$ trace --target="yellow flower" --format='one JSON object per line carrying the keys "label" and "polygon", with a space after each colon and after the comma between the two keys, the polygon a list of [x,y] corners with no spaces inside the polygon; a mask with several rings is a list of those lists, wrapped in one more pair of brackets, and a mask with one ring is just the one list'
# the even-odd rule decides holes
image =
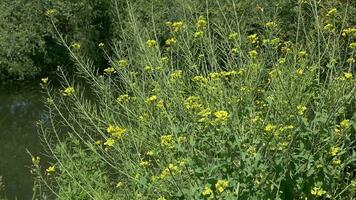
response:
{"label": "yellow flower", "polygon": [[238,54],[238,48],[232,48],[231,51],[232,54]]}
{"label": "yellow flower", "polygon": [[304,113],[307,109],[307,107],[302,105],[298,105],[297,107],[298,115],[303,115]]}
{"label": "yellow flower", "polygon": [[348,128],[350,124],[349,125],[350,120],[346,119],[344,119],[344,120],[340,122],[340,126],[343,128]]}
{"label": "yellow flower", "polygon": [[77,50],[81,48],[81,45],[77,42],[75,42],[71,44],[71,46],[72,48]]}
{"label": "yellow flower", "polygon": [[183,27],[184,23],[181,21],[177,21],[179,22],[174,22],[171,24],[174,32],[179,32]]}
{"label": "yellow flower", "polygon": [[332,16],[336,14],[337,13],[337,9],[335,8],[331,8],[333,9],[329,10],[326,16]]}
{"label": "yellow flower", "polygon": [[335,159],[332,161],[334,165],[340,165],[341,164],[341,160],[339,159]]}
{"label": "yellow flower", "polygon": [[251,34],[253,35],[249,35],[247,38],[247,39],[250,43],[255,44],[257,42],[258,38],[257,34]]}
{"label": "yellow flower", "polygon": [[207,25],[207,22],[205,18],[206,17],[200,16],[196,24],[197,29],[205,29]]}
{"label": "yellow flower", "polygon": [[173,80],[178,79],[182,77],[182,70],[175,70],[172,74],[171,72],[170,79]]}
{"label": "yellow flower", "polygon": [[276,127],[276,126],[271,124],[267,124],[264,129],[265,132],[272,132]]}
{"label": "yellow flower", "polygon": [[270,28],[275,28],[277,25],[277,23],[272,21],[268,21],[270,22],[265,23],[265,27]]}
{"label": "yellow flower", "polygon": [[40,157],[36,156],[38,157],[32,157],[32,163],[35,165],[39,165],[40,161]]}
{"label": "yellow flower", "polygon": [[103,44],[102,42],[98,44],[98,46],[99,48],[103,48],[105,46],[104,43]]}
{"label": "yellow flower", "polygon": [[311,193],[312,195],[317,196],[324,196],[322,195],[326,194],[326,190],[325,192],[321,187],[316,187],[316,186],[312,188]]}
{"label": "yellow flower", "polygon": [[229,186],[229,182],[226,180],[218,180],[216,184],[215,183],[215,187],[219,193],[221,193]]}
{"label": "yellow flower", "polygon": [[116,184],[116,188],[120,188],[124,186],[124,183],[121,181],[120,181]]}
{"label": "yellow flower", "polygon": [[150,165],[149,161],[141,161],[139,165],[143,167],[146,167]]}
{"label": "yellow flower", "polygon": [[231,40],[236,40],[236,39],[238,36],[239,35],[235,32],[233,32],[229,34],[228,39]]}
{"label": "yellow flower", "polygon": [[115,140],[111,138],[108,138],[104,144],[104,145],[109,147],[113,147],[114,143],[115,145]]}
{"label": "yellow flower", "polygon": [[118,61],[118,66],[121,68],[126,68],[128,65],[128,61],[123,59],[122,59]]}
{"label": "yellow flower", "polygon": [[307,55],[306,51],[300,51],[299,53],[298,51],[298,56],[301,57],[306,57]]}
{"label": "yellow flower", "polygon": [[202,193],[203,196],[210,196],[213,192],[209,186],[205,186],[205,187]]}
{"label": "yellow flower", "polygon": [[95,143],[96,145],[100,145],[102,143],[100,142],[102,141],[99,140],[95,141]]}
{"label": "yellow flower", "polygon": [[251,58],[255,58],[258,54],[259,53],[255,50],[252,50],[248,52],[248,53]]}
{"label": "yellow flower", "polygon": [[154,47],[158,44],[157,43],[155,40],[151,39],[149,39],[149,41],[148,39],[146,43],[148,47]]}
{"label": "yellow flower", "polygon": [[333,156],[337,156],[337,155],[341,150],[341,148],[339,147],[331,147],[330,150],[330,154]]}
{"label": "yellow flower", "polygon": [[194,77],[191,79],[195,82],[202,83],[203,84],[208,82],[208,79],[200,75]]}
{"label": "yellow flower", "polygon": [[47,84],[49,79],[48,77],[44,77],[46,78],[41,78],[41,80],[43,84]]}
{"label": "yellow flower", "polygon": [[204,32],[202,31],[198,31],[194,33],[194,37],[197,38],[202,38],[204,36]]}
{"label": "yellow flower", "polygon": [[352,42],[354,43],[350,43],[349,47],[352,49],[356,49],[356,42]]}
{"label": "yellow flower", "polygon": [[167,39],[165,42],[165,43],[167,46],[171,46],[175,44],[176,44],[177,40],[174,38],[169,38],[171,39]]}
{"label": "yellow flower", "polygon": [[329,23],[324,26],[324,30],[329,31],[331,31],[329,32],[333,31],[334,27],[332,24]]}
{"label": "yellow flower", "polygon": [[46,171],[48,175],[55,172],[55,166],[49,166],[46,170]]}
{"label": "yellow flower", "polygon": [[151,103],[156,101],[158,98],[156,95],[151,95],[153,96],[148,97],[145,102],[147,103]]}
{"label": "yellow flower", "polygon": [[104,68],[104,72],[108,74],[109,75],[115,72],[115,69],[113,67],[109,67],[105,69]]}
{"label": "yellow flower", "polygon": [[166,198],[164,197],[160,197],[156,200],[166,200]]}
{"label": "yellow flower", "polygon": [[124,128],[118,127],[120,126],[109,125],[107,129],[107,132],[111,134],[114,137],[118,138],[122,138],[124,134],[126,131],[126,129]]}
{"label": "yellow flower", "polygon": [[223,110],[219,111],[218,111],[214,113],[214,115],[216,118],[215,120],[219,122],[223,122],[227,121],[227,120],[229,116],[228,112],[227,112]]}
{"label": "yellow flower", "polygon": [[303,75],[304,71],[304,70],[300,68],[296,70],[296,75],[299,76]]}
{"label": "yellow flower", "polygon": [[128,103],[131,98],[128,94],[122,94],[124,95],[120,95],[117,99],[118,102],[123,103]]}
{"label": "yellow flower", "polygon": [[173,141],[174,143],[173,138],[174,140],[173,135],[162,135],[160,138],[160,142],[163,146],[167,146],[169,148],[173,148]]}
{"label": "yellow flower", "polygon": [[45,14],[45,15],[51,17],[49,16],[53,16],[56,12],[56,10],[54,9],[48,9]]}
{"label": "yellow flower", "polygon": [[63,96],[68,96],[72,95],[75,91],[75,89],[74,88],[70,86],[70,87],[65,88],[63,92],[62,91]]}
{"label": "yellow flower", "polygon": [[148,151],[146,153],[147,156],[153,156],[154,155],[154,151],[152,150]]}
{"label": "yellow flower", "polygon": [[348,72],[344,72],[344,77],[347,79],[352,79],[353,75],[352,73]]}

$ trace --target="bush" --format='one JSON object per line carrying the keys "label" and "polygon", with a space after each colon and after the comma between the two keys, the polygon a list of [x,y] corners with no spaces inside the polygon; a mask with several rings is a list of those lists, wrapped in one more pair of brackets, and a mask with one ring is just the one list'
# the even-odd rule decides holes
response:
{"label": "bush", "polygon": [[[193,4],[177,4],[177,10],[190,6],[193,8],[177,18],[162,20],[159,13],[151,18],[157,17],[162,21],[141,22],[134,12],[139,7],[129,5],[126,11],[127,20],[119,40],[114,47],[113,55],[109,57],[110,67],[99,72],[77,45],[69,45],[68,49],[76,64],[76,75],[84,79],[90,94],[75,80],[68,79],[62,70],[63,87],[61,91],[53,90],[46,79],[42,84],[48,95],[47,99],[49,122],[39,124],[45,144],[56,161],[42,173],[38,161],[34,158],[34,168],[48,187],[48,193],[60,199],[296,199],[351,199],[355,194],[356,181],[354,177],[356,115],[354,111],[355,99],[354,59],[356,30],[347,18],[343,26],[338,23],[346,15],[339,6],[335,9],[327,4],[301,1],[294,6],[297,18],[292,20],[297,28],[289,29],[279,11],[252,12],[246,16],[236,4],[224,3],[207,7],[205,13]],[[110,52],[105,45],[100,45],[99,50]],[[313,21],[303,21],[312,17]],[[271,18],[273,12],[277,17]],[[225,13],[224,8],[231,10]]]}

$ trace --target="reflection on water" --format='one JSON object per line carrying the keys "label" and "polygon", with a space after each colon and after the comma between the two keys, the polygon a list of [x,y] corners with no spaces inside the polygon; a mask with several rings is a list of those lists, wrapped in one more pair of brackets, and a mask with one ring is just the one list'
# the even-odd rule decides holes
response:
{"label": "reflection on water", "polygon": [[36,84],[6,85],[0,85],[0,176],[3,176],[3,180],[7,197],[11,200],[16,198],[20,200],[24,200],[31,199],[32,195],[32,190],[33,180],[28,168],[31,164],[30,156],[26,153],[26,149],[36,155],[38,155],[41,149],[40,142],[37,133],[35,123],[39,120],[44,118],[43,106],[41,102],[41,89],[38,83]]}

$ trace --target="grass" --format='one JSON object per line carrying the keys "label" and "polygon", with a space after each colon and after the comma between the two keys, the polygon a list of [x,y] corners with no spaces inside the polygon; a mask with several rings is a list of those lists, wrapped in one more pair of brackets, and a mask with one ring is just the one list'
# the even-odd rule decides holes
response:
{"label": "grass", "polygon": [[[63,44],[67,47],[76,63],[77,71],[73,78],[60,69],[60,74],[63,79],[63,90],[59,91],[52,88],[49,80],[44,79],[42,85],[48,96],[47,100],[49,121],[39,123],[45,145],[56,162],[49,166],[42,166],[35,157],[33,169],[37,172],[38,179],[36,196],[52,196],[58,199],[288,199],[352,199],[355,194],[356,183],[354,178],[355,158],[355,81],[354,77],[356,29],[347,24],[347,14],[331,7],[326,10],[319,10],[319,3],[303,1],[296,5],[295,33],[287,29],[275,18],[268,18],[262,14],[258,26],[239,14],[235,4],[231,3],[231,13],[220,12],[216,15],[211,14],[210,10],[223,10],[223,6],[208,9],[200,15],[186,13],[186,18],[156,22],[154,16],[144,27],[128,4],[128,19],[120,44],[97,44],[106,54],[110,67],[100,72],[81,52],[80,43],[67,41],[59,36]],[[310,13],[305,13],[304,7],[308,7],[313,16],[312,21],[304,21]]]}

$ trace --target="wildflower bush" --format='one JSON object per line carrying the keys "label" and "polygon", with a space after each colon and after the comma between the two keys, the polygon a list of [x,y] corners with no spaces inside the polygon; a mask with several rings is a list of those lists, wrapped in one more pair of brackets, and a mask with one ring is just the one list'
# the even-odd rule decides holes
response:
{"label": "wildflower bush", "polygon": [[[64,38],[60,37],[76,64],[76,79],[68,79],[65,71],[60,70],[64,88],[59,91],[51,87],[51,80],[42,79],[42,85],[48,95],[47,101],[49,121],[39,123],[45,145],[55,161],[50,166],[42,165],[37,157],[33,157],[33,172],[37,174],[39,181],[35,190],[36,197],[52,196],[58,199],[236,199],[352,199],[355,195],[356,181],[354,177],[355,159],[355,68],[356,30],[355,24],[347,18],[347,10],[316,1],[297,1],[294,8],[296,13],[295,31],[285,28],[278,19],[266,18],[265,12],[259,12],[259,20],[251,24],[233,3],[209,7],[198,15],[196,10],[187,11],[183,17],[159,22],[151,21],[143,28],[129,4],[127,8],[128,21],[119,43],[113,47],[113,55],[109,54],[110,48],[100,43],[97,48],[106,53],[109,65],[103,70],[98,70],[80,49],[78,43],[67,44]],[[231,12],[218,12],[226,6]],[[305,18],[313,20],[304,23]]]}

